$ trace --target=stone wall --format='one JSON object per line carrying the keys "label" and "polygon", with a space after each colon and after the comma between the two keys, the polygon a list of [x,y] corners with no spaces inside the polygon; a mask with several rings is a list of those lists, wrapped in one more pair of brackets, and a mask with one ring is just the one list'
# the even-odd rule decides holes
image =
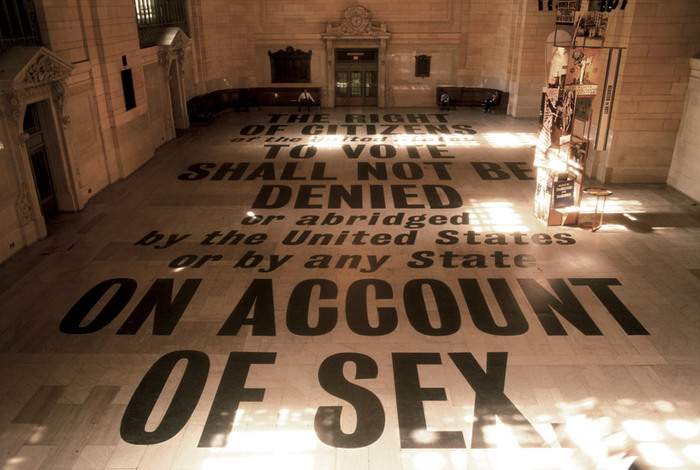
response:
{"label": "stone wall", "polygon": [[676,139],[675,148],[668,178],[668,184],[683,192],[697,201],[700,201],[700,94],[700,56],[690,60],[691,66],[690,79],[679,131]]}
{"label": "stone wall", "polygon": [[[47,111],[46,117],[55,133],[57,159],[62,162],[59,179],[63,210],[80,210],[101,190],[132,173],[151,158],[158,146],[175,137],[168,67],[157,47],[139,48],[134,0],[102,2],[79,0],[36,0],[43,45],[73,69],[65,82],[65,101]],[[437,86],[476,86],[500,89],[510,93],[509,114],[515,117],[538,117],[548,53],[546,42],[554,29],[554,11],[540,10],[536,0],[434,0],[368,0],[360,4],[371,12],[373,23],[384,24],[391,36],[386,45],[385,106],[433,107]],[[589,172],[602,182],[669,182],[687,193],[695,182],[686,175],[697,173],[691,150],[697,148],[694,131],[697,100],[693,90],[686,99],[690,72],[689,59],[700,50],[700,3],[695,0],[629,0],[625,10],[616,9],[610,17],[606,46],[621,47],[622,57],[606,150],[591,151]],[[345,11],[358,3],[347,0],[280,0],[240,1],[216,0],[188,3],[190,39],[181,62],[185,100],[217,89],[271,86],[268,52],[290,47],[312,51],[310,86],[328,90],[328,52],[322,36],[328,23],[339,24]],[[0,261],[47,234],[36,200],[17,125],[9,123],[6,110],[0,133],[2,143],[0,206]],[[126,110],[120,73],[129,68],[132,72],[136,107]],[[415,56],[431,56],[430,77],[415,77]],[[33,222],[26,224],[27,213],[19,207],[33,209]],[[600,106],[597,99],[593,111],[595,127]],[[332,102],[322,95],[323,104]]]}
{"label": "stone wall", "polygon": [[[138,38],[134,2],[130,0],[117,0],[108,2],[72,1],[43,0],[35,2],[43,46],[21,54],[0,54],[3,73],[13,69],[23,74],[23,65],[17,59],[48,51],[62,64],[72,68],[68,77],[61,82],[62,90],[57,94],[48,81],[33,91],[14,90],[19,82],[8,75],[2,85],[6,97],[16,91],[20,101],[16,109],[3,101],[0,111],[0,139],[3,143],[0,188],[0,261],[5,260],[24,247],[47,235],[46,225],[38,201],[27,153],[21,133],[22,119],[27,104],[34,102],[41,103],[41,124],[48,138],[47,150],[60,211],[80,211],[91,198],[109,185],[129,175],[152,157],[157,147],[174,137],[166,75],[158,60],[157,47],[141,49]],[[127,111],[122,83],[122,70],[131,69],[136,106]]]}
{"label": "stone wall", "polygon": [[613,183],[626,182],[664,183],[667,179],[685,100],[688,83],[690,58],[700,50],[700,3],[693,1],[670,1],[661,3],[647,0],[629,2],[623,21],[614,31],[618,36],[611,38],[614,44],[623,47],[621,64],[611,122],[608,150],[596,155],[600,163],[594,176],[601,181]]}

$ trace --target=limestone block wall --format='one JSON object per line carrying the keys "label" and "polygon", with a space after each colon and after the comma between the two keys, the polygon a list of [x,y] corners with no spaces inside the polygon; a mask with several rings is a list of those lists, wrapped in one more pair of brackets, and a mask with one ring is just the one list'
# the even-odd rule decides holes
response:
{"label": "limestone block wall", "polygon": [[700,3],[693,0],[679,0],[660,3],[648,0],[631,1],[625,11],[625,20],[617,30],[619,37],[617,42],[624,47],[611,123],[608,150],[595,156],[600,162],[594,175],[600,180],[606,182],[648,182],[663,183],[667,180],[684,104],[689,74],[689,59],[700,50]]}
{"label": "limestone block wall", "polygon": [[190,3],[190,36],[193,41],[193,52],[195,64],[195,93],[200,94],[219,89],[250,86],[255,79],[253,34],[260,23],[259,2],[231,2],[224,0],[213,0],[213,1]]}
{"label": "limestone block wall", "polygon": [[[493,87],[509,91],[511,96],[511,114],[521,117],[538,116],[546,59],[545,45],[547,36],[554,30],[554,11],[539,10],[536,0],[475,0],[468,2],[441,0],[426,2],[418,0],[392,1],[368,0],[360,4],[371,11],[374,23],[384,23],[391,34],[387,50],[387,106],[425,106],[433,104],[436,86],[448,85]],[[267,52],[291,47],[312,51],[312,81],[309,86],[322,86],[327,83],[326,51],[321,37],[327,23],[339,24],[345,10],[358,3],[346,1],[319,1],[289,2],[281,0],[262,0],[258,2],[228,2],[220,0],[192,4],[191,12],[196,95],[218,89],[251,86],[269,86],[270,73]],[[431,55],[431,77],[414,77],[414,67],[416,55]]]}
{"label": "limestone block wall", "polygon": [[[532,94],[530,108],[521,112],[537,116],[543,68],[542,42],[549,32],[544,29],[532,37],[533,28],[523,26],[525,13],[531,14],[536,23],[553,24],[553,12],[538,12],[536,2],[521,0],[514,2],[508,0],[459,2],[451,0],[422,1],[418,0],[392,1],[368,0],[360,4],[369,10],[375,23],[383,23],[391,34],[387,49],[387,82],[387,106],[428,106],[434,104],[435,88],[441,85],[486,86],[508,90],[511,83],[538,83],[527,92]],[[312,51],[312,82],[308,85],[324,87],[327,82],[326,51],[321,36],[328,23],[338,24],[347,8],[358,4],[350,1],[318,1],[290,2],[282,0],[263,0],[259,2],[228,2],[220,1],[192,4],[196,94],[223,88],[270,85],[269,59],[267,53],[288,47]],[[431,59],[431,77],[415,77],[415,59],[416,55],[429,55]],[[517,58],[523,49],[537,51],[537,62]]]}
{"label": "limestone block wall", "polygon": [[[258,0],[212,0],[187,2],[191,40],[181,65],[186,99],[221,88],[271,86],[268,52],[288,47],[312,51],[312,86],[327,90],[330,82],[327,52],[322,36],[328,23],[339,24],[346,9],[360,5],[371,11],[374,23],[383,23],[391,36],[387,44],[385,63],[386,106],[433,106],[437,85],[476,86],[504,89],[510,93],[510,114],[516,117],[537,117],[547,61],[546,39],[554,29],[554,11],[540,10],[536,0],[367,0],[358,4],[355,0]],[[35,0],[43,44],[73,68],[65,84],[65,101],[53,124],[64,155],[66,173],[60,178],[72,205],[79,211],[97,192],[132,173],[151,158],[156,148],[175,136],[167,68],[159,62],[158,47],[140,49],[133,0]],[[688,84],[690,73],[689,59],[700,51],[700,3],[696,0],[628,0],[626,10],[616,9],[610,17],[606,45],[622,48],[622,57],[606,150],[592,152],[590,174],[603,182],[666,182],[686,191],[698,181],[686,177],[697,172],[695,154],[696,96]],[[30,200],[16,176],[17,168],[1,168],[0,215],[0,261],[11,255],[18,246],[26,246],[46,234],[41,223],[29,230],[20,221],[18,201]],[[132,72],[136,107],[126,110],[120,73],[128,68]],[[22,142],[13,129],[2,129],[6,155],[20,155]],[[415,77],[415,56],[431,56],[430,77]],[[601,100],[595,100],[593,115],[598,116]]]}
{"label": "limestone block wall", "polygon": [[700,57],[691,59],[691,69],[687,93],[679,131],[677,137],[668,179],[668,184],[683,192],[697,201],[700,201]]}
{"label": "limestone block wall", "polygon": [[[42,37],[45,46],[76,66],[68,84],[65,116],[70,120],[66,132],[70,155],[77,159],[90,159],[90,163],[75,160],[73,167],[79,173],[82,187],[86,192],[79,198],[84,202],[107,185],[128,175],[150,158],[156,147],[174,136],[161,119],[158,126],[148,125],[149,104],[154,102],[147,96],[145,68],[158,60],[154,48],[140,49],[137,30],[135,6],[133,0],[118,0],[107,2],[90,2],[86,0],[74,0],[68,9],[65,0],[43,0],[36,2]],[[129,69],[132,75],[136,107],[126,110],[121,72]],[[159,71],[163,83],[149,90],[160,94],[159,88],[166,85]]]}
{"label": "limestone block wall", "polygon": [[547,39],[555,30],[555,16],[553,11],[539,11],[537,2],[525,1],[518,4],[517,9],[511,11],[510,20],[512,32],[511,46],[508,51],[508,68],[506,72],[508,90],[510,94],[509,113],[516,117],[536,117],[540,115],[542,88],[546,82],[547,63],[550,55],[547,45]]}
{"label": "limestone block wall", "polygon": [[[457,72],[460,52],[460,31],[468,6],[465,2],[442,1],[426,2],[415,1],[403,2],[394,0],[386,2],[374,1],[362,5],[371,10],[375,23],[384,23],[391,36],[387,46],[386,66],[387,106],[407,107],[424,106],[434,106],[437,86],[457,84],[459,80]],[[430,56],[430,77],[415,77],[416,57],[421,55]],[[327,20],[335,23],[340,22],[342,9]]]}
{"label": "limestone block wall", "polygon": [[461,47],[466,48],[466,56],[461,64],[460,74],[463,76],[464,86],[482,86],[494,88],[504,88],[508,79],[510,61],[513,47],[520,45],[520,31],[516,24],[518,19],[522,20],[523,7],[527,2],[519,1],[514,2],[502,0],[492,1],[479,0],[468,3],[468,14],[466,18],[466,33]]}
{"label": "limestone block wall", "polygon": [[[156,148],[175,136],[173,125],[166,69],[159,64],[156,46],[140,50],[134,0],[116,0],[108,2],[97,2],[86,0],[35,0],[43,46],[73,68],[64,85],[64,99],[59,107],[43,104],[42,128],[51,129],[50,160],[61,161],[61,165],[51,165],[60,210],[80,210],[100,191],[116,181],[129,175],[152,157]],[[3,143],[0,174],[0,262],[10,257],[20,249],[47,235],[45,222],[37,201],[36,191],[26,158],[26,151],[16,123],[9,126],[6,108],[0,138]],[[121,74],[125,69],[131,69],[136,107],[126,110]],[[191,70],[186,73],[190,91],[194,90],[194,74]],[[26,103],[22,102],[20,111],[20,120]],[[188,54],[190,69],[193,60]]]}
{"label": "limestone block wall", "polygon": [[69,95],[66,101],[64,113],[70,120],[64,131],[68,147],[72,173],[75,179],[75,189],[80,208],[84,206],[92,196],[110,184],[110,174],[104,156],[104,140],[99,119],[97,102],[92,81],[84,80],[73,84],[69,88]]}
{"label": "limestone block wall", "polygon": [[43,45],[51,45],[51,49],[70,63],[77,63],[89,60],[94,53],[93,44],[85,40],[87,37],[94,36],[92,29],[92,14],[86,3],[78,0],[67,1],[57,0],[34,1],[37,12],[37,16]]}
{"label": "limestone block wall", "polygon": [[[388,98],[387,105],[396,107],[409,106],[435,106],[436,98],[436,87],[455,84],[458,80],[457,75],[457,59],[459,51],[459,46],[455,38],[445,35],[441,44],[416,41],[393,41],[387,51],[387,68]],[[415,77],[415,58],[420,55],[426,55],[430,57],[431,68],[429,77]]]}

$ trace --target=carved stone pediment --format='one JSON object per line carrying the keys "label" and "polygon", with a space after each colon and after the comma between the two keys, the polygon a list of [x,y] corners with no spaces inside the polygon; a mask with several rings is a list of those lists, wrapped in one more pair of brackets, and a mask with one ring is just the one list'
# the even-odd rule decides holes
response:
{"label": "carved stone pediment", "polygon": [[164,30],[158,42],[158,59],[160,64],[165,67],[169,66],[171,60],[177,56],[180,61],[184,56],[184,50],[191,42],[190,38],[178,27],[169,27]]}
{"label": "carved stone pediment", "polygon": [[383,23],[379,24],[373,23],[371,12],[362,6],[355,6],[346,9],[342,16],[341,21],[339,25],[333,25],[329,22],[326,27],[326,34],[340,36],[379,36],[388,35],[386,27]]}
{"label": "carved stone pediment", "polygon": [[40,46],[17,46],[7,49],[0,57],[0,114],[9,117],[12,121],[17,122],[23,105],[31,100],[33,96],[49,92],[60,113],[65,100],[65,82],[72,72],[73,66],[48,49]]}
{"label": "carved stone pediment", "polygon": [[158,42],[159,48],[178,49],[182,49],[190,44],[190,39],[179,27],[169,27],[164,30]]}
{"label": "carved stone pediment", "polygon": [[46,48],[38,46],[20,46],[10,48],[0,56],[0,88],[7,92],[15,92],[27,88],[44,85],[49,85],[54,82],[62,82],[71,74],[73,66],[59,58],[56,54]]}

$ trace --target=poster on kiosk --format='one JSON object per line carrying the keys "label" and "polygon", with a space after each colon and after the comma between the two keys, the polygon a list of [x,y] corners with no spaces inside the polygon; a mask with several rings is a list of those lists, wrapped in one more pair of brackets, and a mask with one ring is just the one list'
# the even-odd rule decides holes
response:
{"label": "poster on kiosk", "polygon": [[[543,90],[542,97],[538,141],[535,148],[534,164],[537,168],[537,179],[534,210],[539,220],[548,225],[565,225],[577,223],[581,197],[585,162],[589,146],[590,123],[592,114],[591,109],[600,77],[601,46],[607,19],[596,12],[589,12],[588,2],[584,1],[579,5],[580,11],[573,12],[573,2],[560,2],[557,24],[571,29],[572,41],[568,46],[558,45],[552,48],[546,86]],[[600,40],[600,44],[588,40]]]}

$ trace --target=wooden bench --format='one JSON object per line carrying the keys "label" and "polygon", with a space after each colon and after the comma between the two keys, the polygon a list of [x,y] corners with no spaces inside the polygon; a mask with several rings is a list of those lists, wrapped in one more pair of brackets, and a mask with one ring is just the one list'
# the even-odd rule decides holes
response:
{"label": "wooden bench", "polygon": [[492,98],[494,93],[498,93],[500,97],[498,103],[492,106],[491,110],[497,113],[506,113],[508,108],[509,93],[500,90],[488,88],[468,87],[462,87],[442,86],[436,88],[436,104],[440,106],[440,97],[445,91],[450,98],[450,107],[454,107],[455,109],[459,106],[470,107],[483,107],[486,100]]}
{"label": "wooden bench", "polygon": [[192,98],[187,103],[189,118],[193,121],[208,121],[224,110],[233,108],[237,111],[247,110],[251,107],[270,106],[296,106],[298,97],[305,89],[310,92],[315,101],[311,106],[321,106],[321,88],[317,87],[258,87],[251,88],[222,89]]}
{"label": "wooden bench", "polygon": [[284,88],[270,87],[264,88],[249,88],[248,91],[251,97],[255,99],[259,106],[287,106],[289,105],[296,106],[298,97],[305,89],[310,93],[314,100],[311,106],[320,106],[321,100],[321,88],[317,87],[286,87]]}

